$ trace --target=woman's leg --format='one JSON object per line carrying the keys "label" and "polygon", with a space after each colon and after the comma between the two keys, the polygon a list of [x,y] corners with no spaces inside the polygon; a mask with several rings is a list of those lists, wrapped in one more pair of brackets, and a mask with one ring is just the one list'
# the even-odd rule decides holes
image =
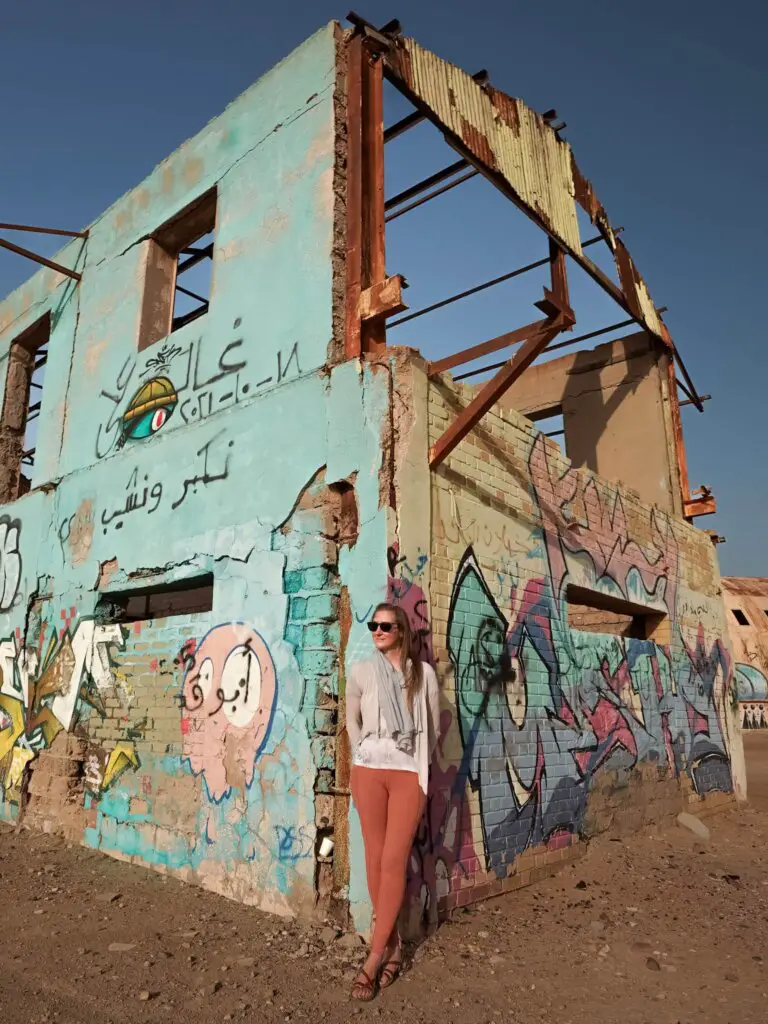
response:
{"label": "woman's leg", "polygon": [[425,806],[425,797],[419,785],[418,775],[411,771],[386,771],[389,802],[386,823],[386,832],[379,866],[380,880],[376,901],[376,921],[371,947],[372,956],[382,958],[385,954],[392,938],[405,894],[407,864],[414,837]]}
{"label": "woman's leg", "polygon": [[[388,790],[385,777],[388,773],[382,770],[366,768],[354,765],[351,772],[351,787],[353,799],[361,823],[364,845],[368,888],[375,915],[378,921],[378,893],[380,888],[381,862],[386,833],[388,810]],[[370,953],[352,990],[353,998],[364,1001],[371,999],[375,993],[374,985],[380,961]]]}
{"label": "woman's leg", "polygon": [[386,832],[387,820],[388,791],[384,776],[388,773],[378,769],[367,768],[354,765],[351,772],[351,789],[354,803],[360,819],[364,845],[368,889],[374,911],[377,912],[378,891],[380,887],[381,861]]}

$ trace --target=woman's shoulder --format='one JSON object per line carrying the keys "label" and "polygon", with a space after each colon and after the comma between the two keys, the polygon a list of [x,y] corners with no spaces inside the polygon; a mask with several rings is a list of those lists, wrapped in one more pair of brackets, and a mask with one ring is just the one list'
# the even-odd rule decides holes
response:
{"label": "woman's shoulder", "polygon": [[426,685],[431,688],[437,688],[439,684],[436,672],[433,666],[429,662],[423,661],[421,662],[423,679]]}
{"label": "woman's shoulder", "polygon": [[355,681],[360,685],[364,685],[371,675],[372,665],[371,659],[367,658],[361,658],[353,661],[350,665],[347,676],[347,681]]}

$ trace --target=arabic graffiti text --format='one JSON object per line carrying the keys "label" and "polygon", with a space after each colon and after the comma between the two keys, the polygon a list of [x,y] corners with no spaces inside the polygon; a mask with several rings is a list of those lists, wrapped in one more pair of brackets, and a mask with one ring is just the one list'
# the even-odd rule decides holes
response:
{"label": "arabic graffiti text", "polygon": [[270,387],[301,375],[299,343],[295,342],[289,349],[277,351],[267,365],[250,366],[246,353],[246,340],[241,330],[242,324],[239,318],[232,324],[237,336],[222,347],[211,372],[205,368],[211,356],[201,337],[182,345],[167,341],[155,353],[151,348],[145,360],[132,356],[125,360],[112,385],[101,391],[100,398],[104,413],[97,430],[96,454],[99,459],[129,443],[150,439],[176,417],[185,424],[201,422],[219,411],[236,405]]}

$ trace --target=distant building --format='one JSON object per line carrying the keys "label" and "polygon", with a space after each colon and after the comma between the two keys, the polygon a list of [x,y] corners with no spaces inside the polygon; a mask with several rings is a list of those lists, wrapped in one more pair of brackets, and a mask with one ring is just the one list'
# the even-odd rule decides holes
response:
{"label": "distant building", "polygon": [[724,599],[727,610],[727,620],[736,663],[734,681],[739,702],[741,723],[743,729],[768,728],[768,579],[754,577],[723,577],[722,582]]}

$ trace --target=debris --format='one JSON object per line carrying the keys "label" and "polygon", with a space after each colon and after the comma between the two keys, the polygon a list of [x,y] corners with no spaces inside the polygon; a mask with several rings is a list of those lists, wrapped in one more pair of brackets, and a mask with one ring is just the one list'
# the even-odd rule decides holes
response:
{"label": "debris", "polygon": [[95,898],[97,902],[110,903],[115,902],[122,898],[122,894],[118,892],[116,893],[102,893],[96,896]]}
{"label": "debris", "polygon": [[142,990],[139,994],[139,1000],[144,1002],[148,1001],[153,998],[153,993],[147,990]]}
{"label": "debris", "polygon": [[710,837],[710,829],[699,820],[696,816],[686,812],[682,812],[677,815],[677,823],[684,828],[691,832],[703,841],[708,841]]}
{"label": "debris", "polygon": [[661,966],[658,960],[653,957],[647,957],[646,962],[646,966],[649,970],[657,972],[661,971]]}
{"label": "debris", "polygon": [[364,939],[356,933],[352,932],[344,933],[338,940],[337,945],[346,949],[355,950],[364,944]]}
{"label": "debris", "polygon": [[127,952],[135,949],[136,945],[135,943],[113,942],[108,945],[108,952]]}
{"label": "debris", "polygon": [[319,938],[323,944],[327,945],[335,941],[339,934],[338,930],[330,925],[322,929]]}

